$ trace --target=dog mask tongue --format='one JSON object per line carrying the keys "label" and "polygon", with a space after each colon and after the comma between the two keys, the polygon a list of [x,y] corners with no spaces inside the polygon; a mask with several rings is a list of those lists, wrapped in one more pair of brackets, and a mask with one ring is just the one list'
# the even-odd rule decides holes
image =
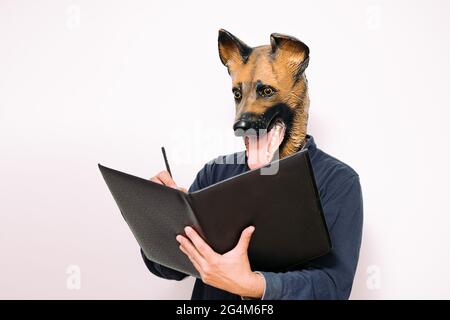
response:
{"label": "dog mask tongue", "polygon": [[275,153],[278,149],[283,140],[285,133],[285,125],[281,122],[277,122],[268,133],[263,134],[259,134],[259,137],[255,136],[248,136],[244,137],[244,141],[246,146],[247,163],[250,169],[259,168],[266,165],[270,163]]}

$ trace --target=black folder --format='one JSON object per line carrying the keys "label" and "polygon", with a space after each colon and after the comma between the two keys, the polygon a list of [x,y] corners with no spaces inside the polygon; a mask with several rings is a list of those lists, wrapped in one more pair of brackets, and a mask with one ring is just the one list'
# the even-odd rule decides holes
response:
{"label": "black folder", "polygon": [[[307,149],[303,150],[275,162],[265,167],[248,171],[195,192],[187,193],[100,165],[100,170],[123,216],[147,258],[160,264],[196,277],[200,276],[187,257],[180,251],[178,243],[175,238],[177,234],[184,234],[184,226],[192,226],[217,253],[224,253],[232,249],[237,243],[243,229],[251,225],[256,226],[248,251],[252,270],[279,272],[299,265],[327,253],[331,250],[331,243]],[[278,169],[276,174],[267,174],[269,167]]]}

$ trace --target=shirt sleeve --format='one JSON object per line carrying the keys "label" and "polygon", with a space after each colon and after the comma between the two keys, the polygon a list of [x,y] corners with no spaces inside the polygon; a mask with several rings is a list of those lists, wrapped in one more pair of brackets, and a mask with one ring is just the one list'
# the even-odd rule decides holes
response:
{"label": "shirt sleeve", "polygon": [[349,299],[359,255],[362,234],[363,214],[363,204],[361,188],[358,175],[349,178],[341,185],[330,199],[322,204],[333,247],[330,253],[309,263],[299,270],[280,273],[268,272],[261,272],[265,280],[265,289],[262,299],[275,300],[288,299],[292,300],[297,299]]}
{"label": "shirt sleeve", "polygon": [[[187,277],[188,275],[176,270],[169,268],[157,263],[150,260],[146,257],[142,249],[140,249],[141,255],[148,270],[155,275],[159,277],[171,280],[181,280]],[[189,189],[189,192],[195,191],[200,189],[207,185],[207,171],[209,170],[209,166],[205,165],[198,173],[194,181]]]}

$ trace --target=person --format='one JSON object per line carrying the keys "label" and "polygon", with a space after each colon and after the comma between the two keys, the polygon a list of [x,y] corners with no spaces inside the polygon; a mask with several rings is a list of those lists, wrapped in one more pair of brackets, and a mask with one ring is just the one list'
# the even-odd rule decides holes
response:
{"label": "person", "polygon": [[[301,149],[307,147],[333,248],[328,254],[297,267],[281,272],[261,272],[257,270],[251,270],[247,253],[247,249],[255,228],[250,226],[243,230],[239,241],[234,249],[222,255],[213,251],[193,229],[187,226],[185,230],[186,236],[177,236],[182,251],[186,254],[202,277],[196,280],[191,297],[193,299],[349,299],[358,260],[362,236],[363,214],[363,201],[359,176],[351,167],[318,148],[312,136],[307,135]],[[190,192],[198,190],[251,169],[247,161],[230,161],[230,159],[247,158],[245,152],[218,157],[208,163],[199,171],[189,190]],[[148,260],[141,249],[142,258],[150,272],[164,279],[183,280],[187,275]],[[152,181],[175,188],[179,188],[167,171],[163,171],[151,178]]]}

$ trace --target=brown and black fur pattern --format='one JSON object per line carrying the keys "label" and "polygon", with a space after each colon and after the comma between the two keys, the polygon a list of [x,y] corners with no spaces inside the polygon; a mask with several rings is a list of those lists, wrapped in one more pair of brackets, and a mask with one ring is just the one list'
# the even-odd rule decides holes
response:
{"label": "brown and black fur pattern", "polygon": [[227,68],[232,80],[232,84],[236,107],[236,116],[234,128],[236,135],[241,135],[249,129],[260,130],[268,130],[275,121],[280,120],[286,124],[286,132],[285,137],[280,147],[280,159],[299,150],[304,143],[307,131],[309,101],[306,78],[304,73],[309,61],[309,48],[301,41],[293,37],[275,33],[270,36],[270,45],[250,47],[227,31],[220,29],[218,38],[220,59]]}

